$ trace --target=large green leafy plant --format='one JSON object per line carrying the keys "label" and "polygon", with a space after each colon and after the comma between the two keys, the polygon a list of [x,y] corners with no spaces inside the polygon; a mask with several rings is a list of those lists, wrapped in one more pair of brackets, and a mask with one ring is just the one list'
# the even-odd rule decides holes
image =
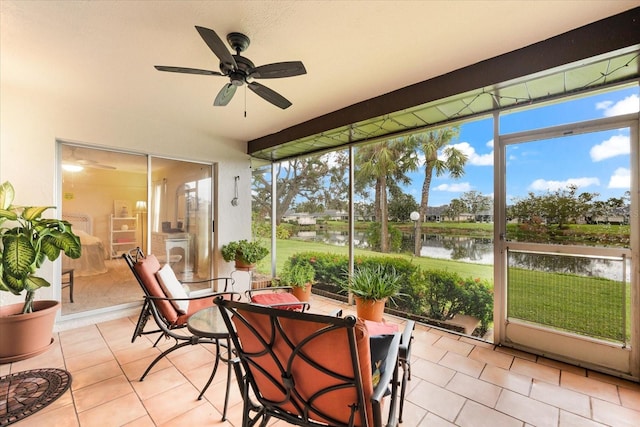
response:
{"label": "large green leafy plant", "polygon": [[235,260],[241,260],[248,264],[254,264],[268,255],[268,249],[265,247],[258,241],[238,240],[240,241],[234,241],[222,246],[221,251],[224,260],[228,262]]}
{"label": "large green leafy plant", "polygon": [[[44,211],[55,207],[14,206],[15,191],[12,185],[8,181],[0,184],[0,290],[10,292],[16,295],[26,293],[22,313],[32,312],[35,293],[39,288],[51,286],[48,281],[35,275],[46,259],[53,261],[57,259],[62,251],[71,258],[78,258],[81,254],[81,246],[79,237],[72,232],[71,224],[64,220],[41,218]],[[8,228],[5,223],[13,226]]]}

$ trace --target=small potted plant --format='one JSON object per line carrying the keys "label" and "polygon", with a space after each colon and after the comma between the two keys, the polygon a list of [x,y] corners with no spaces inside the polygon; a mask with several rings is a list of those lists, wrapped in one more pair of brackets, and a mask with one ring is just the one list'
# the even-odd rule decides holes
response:
{"label": "small potted plant", "polygon": [[280,276],[280,280],[279,284],[283,286],[290,286],[292,289],[292,293],[301,301],[309,301],[313,282],[315,278],[315,270],[312,265],[305,261],[301,262],[293,263],[291,258],[285,262],[284,267]]}
{"label": "small potted plant", "polygon": [[358,318],[381,322],[383,317],[384,309],[387,300],[393,300],[393,297],[399,296],[401,287],[400,276],[393,267],[386,268],[380,265],[373,267],[362,266],[355,269],[351,277],[348,277],[340,283],[342,289],[353,294],[356,301],[356,309]]}
{"label": "small potted plant", "polygon": [[46,279],[36,276],[38,270],[46,260],[55,261],[63,251],[70,258],[78,258],[81,254],[80,238],[74,234],[69,223],[63,220],[42,218],[42,213],[51,207],[17,206],[13,204],[15,190],[9,182],[4,182],[0,187],[0,291],[10,292],[16,295],[25,294],[25,302],[0,307],[0,363],[6,363],[24,359],[44,352],[52,342],[52,333],[55,316],[60,305],[60,301],[34,301],[35,293],[39,288],[51,286]]}
{"label": "small potted plant", "polygon": [[231,242],[222,246],[221,251],[223,259],[228,262],[235,261],[236,265],[236,268],[254,268],[256,263],[268,255],[268,249],[258,241],[239,240]]}

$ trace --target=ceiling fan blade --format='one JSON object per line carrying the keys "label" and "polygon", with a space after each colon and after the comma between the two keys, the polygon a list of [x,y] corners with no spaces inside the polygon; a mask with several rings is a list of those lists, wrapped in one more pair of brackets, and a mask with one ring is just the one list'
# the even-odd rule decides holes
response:
{"label": "ceiling fan blade", "polygon": [[252,82],[247,85],[253,92],[267,101],[280,108],[285,109],[292,105],[290,101],[289,101],[281,95],[269,88],[256,82]]}
{"label": "ceiling fan blade", "polygon": [[162,71],[180,73],[194,74],[203,75],[208,75],[223,76],[223,74],[219,72],[215,71],[206,70],[190,68],[181,67],[165,66],[159,66],[154,66],[157,70]]}
{"label": "ceiling fan blade", "polygon": [[302,62],[298,61],[292,61],[288,62],[282,62],[269,64],[256,67],[249,71],[249,76],[258,79],[265,79],[289,77],[306,74],[306,70]]}
{"label": "ceiling fan blade", "polygon": [[233,97],[238,87],[228,82],[219,92],[216,97],[214,101],[214,106],[226,106],[230,101]]}
{"label": "ceiling fan blade", "polygon": [[237,65],[232,55],[229,51],[224,43],[213,30],[203,27],[196,26],[195,27],[207,45],[225,66],[224,68],[237,69]]}

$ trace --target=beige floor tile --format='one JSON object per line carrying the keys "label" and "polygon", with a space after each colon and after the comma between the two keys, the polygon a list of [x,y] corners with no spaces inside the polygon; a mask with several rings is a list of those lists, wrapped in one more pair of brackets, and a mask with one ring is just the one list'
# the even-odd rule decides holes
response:
{"label": "beige floor tile", "polygon": [[469,358],[481,362],[494,366],[505,369],[509,369],[514,361],[514,356],[499,352],[494,351],[493,348],[488,348],[480,347],[476,346],[469,355]]}
{"label": "beige floor tile", "polygon": [[443,387],[452,379],[456,372],[455,370],[423,359],[419,359],[412,363],[412,378],[416,377],[430,382],[439,386]]}
{"label": "beige floor tile", "polygon": [[79,413],[110,402],[115,399],[128,394],[133,394],[133,389],[127,380],[123,375],[116,377],[85,387],[73,392],[76,408]]}
{"label": "beige floor tile", "polygon": [[[417,427],[452,427],[456,425],[445,420],[432,413],[428,413],[423,419],[421,423]],[[409,425],[411,424],[407,424],[407,426]]]}
{"label": "beige floor tile", "polygon": [[135,380],[130,382],[130,383],[141,400],[144,401],[150,398],[166,391],[187,383],[187,379],[174,367],[172,366],[165,369],[155,372],[150,373],[142,382]]}
{"label": "beige floor tile", "polygon": [[524,395],[528,396],[530,392],[532,383],[532,378],[522,375],[514,373],[508,370],[489,365],[487,365],[479,378],[483,380],[518,393]]}
{"label": "beige floor tile", "polygon": [[154,423],[148,415],[144,416],[136,419],[124,425],[123,427],[155,427]]}
{"label": "beige floor tile", "polygon": [[593,420],[609,425],[619,427],[638,427],[640,424],[640,411],[636,411],[631,409],[616,405],[609,402],[594,398],[592,400]]}
{"label": "beige floor tile", "polygon": [[622,406],[639,411],[640,411],[640,389],[630,389],[623,387],[618,387],[618,390],[622,405]]}
{"label": "beige floor tile", "polygon": [[495,409],[503,413],[508,414],[513,417],[538,427],[555,427],[558,425],[559,413],[559,409],[552,406],[508,390],[504,390],[499,399]]}
{"label": "beige floor tile", "polygon": [[556,368],[542,365],[523,359],[515,357],[512,366],[510,370],[515,373],[519,374],[552,384],[558,385],[560,380],[560,370]]}
{"label": "beige floor tile", "polygon": [[605,425],[594,421],[566,411],[560,410],[560,427],[605,427]]}
{"label": "beige floor tile", "polygon": [[586,376],[593,379],[618,386],[640,391],[640,383],[634,382],[602,373],[592,371],[588,371]]}
{"label": "beige floor tile", "polygon": [[[215,358],[214,354],[206,349],[199,345],[180,348],[167,356],[169,359],[180,371],[185,372],[201,366],[208,366],[212,368]],[[214,353],[215,351],[215,345],[208,345]]]}
{"label": "beige floor tile", "polygon": [[144,407],[134,392],[118,397],[106,403],[80,413],[78,415],[81,427],[105,427],[106,425],[117,426],[121,426],[145,416],[146,412]]}
{"label": "beige floor tile", "polygon": [[118,350],[114,350],[114,354],[118,361],[122,365],[150,356],[158,356],[162,351],[156,347],[152,347],[152,345],[144,342],[144,340],[139,340],[126,347]]}
{"label": "beige floor tile", "polygon": [[65,347],[70,345],[92,340],[97,339],[102,337],[98,328],[94,325],[89,325],[69,330],[59,332],[59,338],[61,342]]}
{"label": "beige floor tile", "polygon": [[162,392],[144,401],[144,405],[155,424],[160,425],[189,411],[205,403],[204,399],[198,402],[197,397],[199,392],[191,383],[186,383]]}
{"label": "beige floor tile", "polygon": [[515,357],[516,357],[534,362],[537,360],[537,356],[534,355],[529,353],[523,352],[523,351],[507,347],[499,346],[497,346],[495,350],[495,351],[511,355]]}
{"label": "beige floor tile", "polygon": [[73,375],[73,373],[86,368],[111,361],[115,361],[115,357],[112,352],[108,347],[92,352],[70,357],[65,356],[65,361],[66,367]]}
{"label": "beige floor tile", "polygon": [[423,419],[427,413],[427,411],[420,407],[405,399],[405,404],[403,412],[403,423],[399,426],[403,427],[414,426],[418,426]]}
{"label": "beige floor tile", "polygon": [[484,363],[462,356],[456,353],[448,352],[438,363],[449,368],[466,374],[470,376],[478,378],[480,375],[485,365]]}
{"label": "beige floor tile", "polygon": [[100,336],[84,341],[74,342],[70,344],[64,344],[64,357],[72,357],[85,354],[90,354],[96,351],[107,350],[108,348],[107,344],[101,336]]}
{"label": "beige floor tile", "polygon": [[122,376],[123,374],[121,367],[115,360],[112,360],[107,362],[80,370],[73,373],[73,379],[71,387],[74,391],[81,389],[114,377]]}
{"label": "beige floor tile", "polygon": [[426,381],[420,381],[418,385],[409,393],[407,397],[410,401],[428,411],[432,412],[448,421],[453,422],[458,415],[466,399],[456,394],[443,389]]}
{"label": "beige floor tile", "polygon": [[67,427],[76,427],[80,425],[73,405],[69,404],[68,405],[56,408],[50,411],[41,410],[19,422],[14,424],[15,427],[40,427],[44,426]]}
{"label": "beige floor tile", "polygon": [[441,348],[434,347],[432,344],[422,342],[417,339],[415,339],[412,345],[412,356],[417,357],[433,362],[437,362],[441,360],[445,355],[447,351]]}
{"label": "beige floor tile", "polygon": [[474,346],[466,342],[461,341],[456,339],[452,339],[446,336],[443,336],[433,344],[433,346],[439,348],[464,356],[468,356],[471,351],[473,350]]}
{"label": "beige floor tile", "polygon": [[233,427],[233,425],[228,421],[221,421],[222,414],[216,410],[213,406],[208,403],[205,403],[166,422],[158,425],[161,427],[188,426],[210,426]]}
{"label": "beige floor tile", "polygon": [[501,392],[501,388],[492,384],[458,372],[446,386],[446,389],[493,409]]}
{"label": "beige floor tile", "polygon": [[555,368],[564,371],[570,372],[574,374],[579,375],[586,376],[588,371],[584,368],[572,365],[562,362],[542,357],[538,357],[537,362],[539,364]]}
{"label": "beige floor tile", "polygon": [[[155,354],[121,365],[125,374],[130,381],[139,381],[142,375],[159,353],[155,353]],[[165,356],[158,361],[147,375],[174,366]]]}
{"label": "beige floor tile", "polygon": [[561,381],[560,385],[564,388],[586,394],[590,396],[616,404],[621,404],[616,386],[608,383],[604,383],[591,378],[579,376],[568,372],[562,372]]}
{"label": "beige floor tile", "polygon": [[537,400],[557,407],[584,417],[590,417],[590,401],[587,395],[544,382],[534,380],[531,392],[530,397]]}
{"label": "beige floor tile", "polygon": [[461,412],[456,421],[456,426],[467,427],[521,427],[523,422],[505,414],[472,401],[467,401],[463,407]]}

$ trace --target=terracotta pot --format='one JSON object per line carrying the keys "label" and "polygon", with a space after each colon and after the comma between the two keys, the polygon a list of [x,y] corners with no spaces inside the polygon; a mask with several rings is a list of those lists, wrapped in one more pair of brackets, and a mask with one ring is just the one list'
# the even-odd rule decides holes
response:
{"label": "terracotta pot", "polygon": [[247,270],[254,269],[256,265],[255,263],[253,264],[246,263],[244,260],[240,259],[235,259],[235,265],[236,269],[243,269]]}
{"label": "terracotta pot", "polygon": [[19,303],[0,307],[0,364],[23,360],[40,354],[48,350],[53,343],[52,333],[56,315],[60,307],[60,302],[51,300],[34,301],[34,313],[20,314],[24,303]]}
{"label": "terracotta pot", "polygon": [[386,302],[386,298],[382,300],[371,300],[355,297],[357,317],[361,319],[369,320],[377,322],[381,322],[383,319],[384,310]]}
{"label": "terracotta pot", "polygon": [[292,290],[293,295],[301,301],[309,301],[310,299],[312,283],[307,283],[304,287],[296,286],[293,287]]}

